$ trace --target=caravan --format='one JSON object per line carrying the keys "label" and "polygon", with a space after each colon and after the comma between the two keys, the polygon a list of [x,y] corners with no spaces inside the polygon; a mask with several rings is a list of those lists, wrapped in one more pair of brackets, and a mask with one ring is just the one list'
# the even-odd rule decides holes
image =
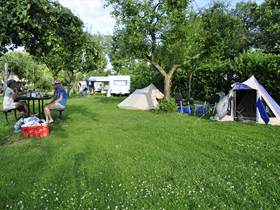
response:
{"label": "caravan", "polygon": [[88,77],[86,81],[88,86],[91,85],[92,85],[98,89],[98,90],[104,88],[104,82],[108,82],[109,83],[108,90],[109,93],[115,95],[129,95],[130,93],[130,76],[112,76],[110,75],[106,77],[95,76],[97,77]]}

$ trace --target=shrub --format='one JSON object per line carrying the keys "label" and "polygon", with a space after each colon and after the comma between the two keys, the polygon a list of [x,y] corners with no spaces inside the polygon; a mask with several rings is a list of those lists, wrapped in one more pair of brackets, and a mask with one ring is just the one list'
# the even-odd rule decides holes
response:
{"label": "shrub", "polygon": [[187,101],[187,103],[188,101],[191,106],[192,104],[193,106],[194,102],[193,98],[188,98]]}
{"label": "shrub", "polygon": [[160,114],[158,113],[163,113],[176,112],[177,110],[177,108],[176,103],[174,98],[171,99],[166,101],[163,99],[158,100],[159,104],[158,105],[154,111],[156,112],[154,113]]}

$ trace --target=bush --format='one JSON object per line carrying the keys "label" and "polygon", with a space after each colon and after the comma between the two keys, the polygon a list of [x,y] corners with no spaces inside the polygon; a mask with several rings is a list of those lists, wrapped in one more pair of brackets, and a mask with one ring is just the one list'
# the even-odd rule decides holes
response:
{"label": "bush", "polygon": [[158,100],[159,103],[157,107],[154,111],[156,112],[154,113],[160,114],[158,113],[163,113],[176,112],[177,110],[177,108],[176,103],[174,98],[171,99],[166,101],[163,99]]}
{"label": "bush", "polygon": [[191,106],[192,104],[193,106],[194,102],[193,98],[188,98],[187,101],[187,103],[188,101]]}

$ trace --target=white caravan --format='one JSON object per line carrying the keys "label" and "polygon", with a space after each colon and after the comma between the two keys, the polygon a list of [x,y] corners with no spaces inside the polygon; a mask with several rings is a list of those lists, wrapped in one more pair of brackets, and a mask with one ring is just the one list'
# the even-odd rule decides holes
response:
{"label": "white caravan", "polygon": [[[119,95],[125,95],[125,94],[129,95],[130,93],[130,85],[131,79],[130,81],[130,76],[114,76],[110,75],[106,77],[87,77],[88,85],[89,87],[90,83],[93,83],[107,82],[109,83],[108,92],[110,96],[110,94]],[[108,97],[108,94],[107,95]]]}

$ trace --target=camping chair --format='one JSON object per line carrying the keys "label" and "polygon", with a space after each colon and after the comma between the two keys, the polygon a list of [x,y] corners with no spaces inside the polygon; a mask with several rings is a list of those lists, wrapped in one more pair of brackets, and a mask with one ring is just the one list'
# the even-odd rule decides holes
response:
{"label": "camping chair", "polygon": [[182,96],[180,93],[174,93],[174,95],[177,107],[178,106],[182,106],[180,107],[187,105],[183,103]]}
{"label": "camping chair", "polygon": [[220,95],[218,94],[212,94],[210,99],[209,102],[209,107],[210,105],[209,109],[209,113],[210,115],[211,106],[214,106],[213,114],[216,108],[217,103],[220,101]]}

